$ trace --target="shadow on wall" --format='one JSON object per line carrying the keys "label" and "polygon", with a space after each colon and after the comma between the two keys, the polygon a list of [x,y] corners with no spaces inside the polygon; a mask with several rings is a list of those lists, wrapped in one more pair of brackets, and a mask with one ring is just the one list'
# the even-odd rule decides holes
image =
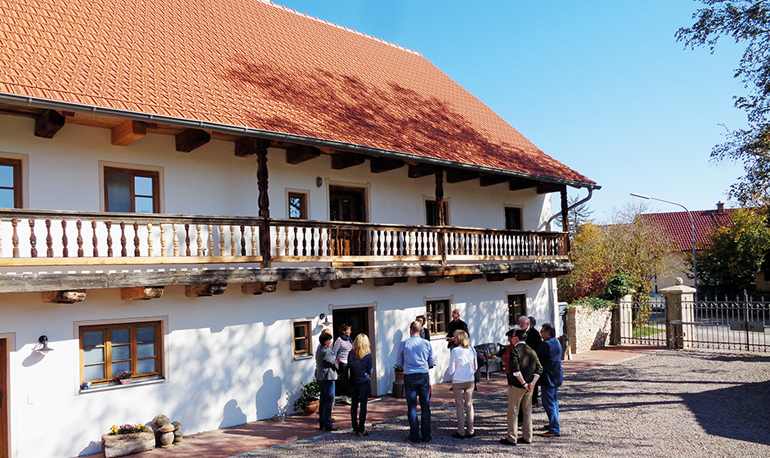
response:
{"label": "shadow on wall", "polygon": [[219,426],[219,428],[242,424],[247,422],[247,418],[239,406],[236,400],[232,399],[226,403],[223,409],[223,419]]}
{"label": "shadow on wall", "polygon": [[287,401],[282,397],[282,390],[283,382],[281,378],[274,376],[273,370],[269,369],[264,373],[261,385],[257,392],[255,397],[256,417],[258,419],[267,418],[276,413],[286,409],[286,405]]}

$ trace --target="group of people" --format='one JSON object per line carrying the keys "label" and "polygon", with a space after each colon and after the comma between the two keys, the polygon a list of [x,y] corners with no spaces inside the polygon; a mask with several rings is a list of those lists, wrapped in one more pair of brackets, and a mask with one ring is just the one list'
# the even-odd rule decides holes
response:
{"label": "group of people", "polygon": [[[508,382],[507,435],[499,442],[504,445],[529,444],[533,440],[532,406],[537,404],[539,386],[541,392],[542,404],[548,418],[548,424],[541,435],[545,437],[560,436],[558,392],[563,380],[561,361],[562,349],[551,323],[544,324],[538,333],[530,316],[520,316],[518,329],[512,329],[506,334],[509,344],[501,354],[506,370]],[[368,435],[364,428],[373,367],[368,336],[361,333],[351,343],[350,326],[342,325],[339,337],[331,349],[333,337],[327,329],[322,332],[316,358],[316,375],[321,391],[319,414],[320,428],[329,432],[340,429],[332,423],[331,412],[334,401],[334,384],[339,371],[346,383],[351,399],[351,421],[354,433],[362,437]],[[435,364],[430,337],[424,316],[419,316],[409,326],[410,337],[400,343],[396,364],[403,368],[410,442],[428,442],[432,441],[430,404],[431,390],[429,371]],[[479,364],[478,357],[470,342],[467,324],[461,320],[459,310],[455,309],[447,328],[447,345],[451,353],[447,375],[451,377],[457,413],[457,430],[451,436],[460,439],[475,437],[473,397]],[[522,437],[518,438],[519,424],[522,430]],[[418,419],[418,403],[421,415]]]}

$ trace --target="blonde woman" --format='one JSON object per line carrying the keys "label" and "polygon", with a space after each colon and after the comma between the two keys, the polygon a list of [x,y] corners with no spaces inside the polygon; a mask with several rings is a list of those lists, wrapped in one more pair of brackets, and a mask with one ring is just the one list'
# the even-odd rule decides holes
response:
{"label": "blonde woman", "polygon": [[457,432],[453,433],[452,437],[460,439],[474,437],[474,409],[473,405],[474,375],[477,369],[477,356],[475,351],[470,345],[468,335],[465,331],[457,330],[454,334],[454,342],[455,346],[451,351],[448,373],[452,378],[452,385],[455,398],[458,423]]}
{"label": "blonde woman", "polygon": [[370,384],[371,380],[370,375],[373,370],[373,363],[372,356],[370,352],[370,343],[367,335],[360,333],[355,339],[353,343],[353,348],[349,355],[348,362],[350,370],[351,414],[352,431],[360,437],[368,436],[370,434],[365,431],[365,424],[367,412],[367,405],[370,392]]}

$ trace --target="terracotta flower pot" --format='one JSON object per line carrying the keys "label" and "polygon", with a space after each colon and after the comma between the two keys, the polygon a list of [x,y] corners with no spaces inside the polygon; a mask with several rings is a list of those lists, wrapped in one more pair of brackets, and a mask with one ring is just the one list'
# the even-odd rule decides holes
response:
{"label": "terracotta flower pot", "polygon": [[132,380],[133,379],[129,378],[127,379],[119,379],[120,384],[123,385],[131,384]]}
{"label": "terracotta flower pot", "polygon": [[398,384],[403,384],[403,380],[404,374],[402,371],[395,371],[395,383]]}
{"label": "terracotta flower pot", "polygon": [[318,411],[320,403],[319,399],[314,401],[310,402],[304,409],[303,407],[303,415],[310,415],[314,414]]}

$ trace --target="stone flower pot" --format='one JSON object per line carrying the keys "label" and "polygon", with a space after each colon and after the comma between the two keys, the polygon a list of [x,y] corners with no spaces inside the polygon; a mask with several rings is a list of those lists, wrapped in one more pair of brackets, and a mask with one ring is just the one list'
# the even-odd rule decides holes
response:
{"label": "stone flower pot", "polygon": [[105,458],[118,457],[146,451],[153,450],[156,442],[154,433],[150,431],[125,434],[118,434],[114,435],[108,434],[102,436],[102,450]]}

